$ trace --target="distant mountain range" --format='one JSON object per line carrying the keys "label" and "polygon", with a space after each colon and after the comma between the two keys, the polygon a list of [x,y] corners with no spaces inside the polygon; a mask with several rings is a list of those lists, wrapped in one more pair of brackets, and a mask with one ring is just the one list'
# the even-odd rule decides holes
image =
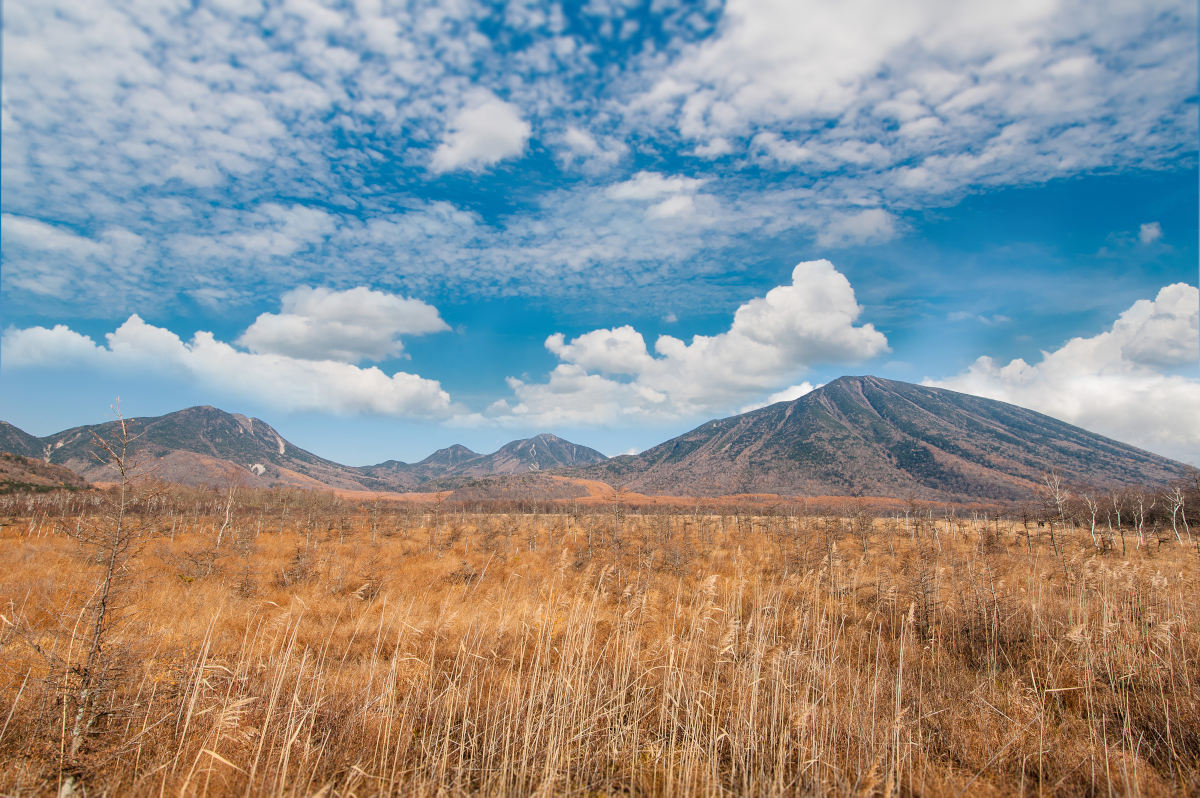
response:
{"label": "distant mountain range", "polygon": [[[1185,475],[1187,466],[1014,405],[960,393],[867,376],[840,378],[798,399],[708,423],[641,453],[612,458],[549,434],[511,442],[489,455],[456,444],[413,464],[392,460],[365,467],[342,466],[291,444],[264,421],[207,407],[195,407],[158,417],[129,419],[133,456],[164,480],[193,484],[286,485],[374,491],[427,491],[502,484],[506,476],[548,472],[593,480],[638,493],[695,496],[764,493],[787,495],[857,495],[950,500],[1027,498],[1049,471],[1056,471],[1070,484],[1104,486],[1163,483]],[[93,435],[114,439],[118,422],[72,428],[40,439],[0,421],[0,450],[64,466],[92,481],[112,480],[113,468],[97,459]]]}
{"label": "distant mountain range", "polygon": [[607,460],[606,456],[595,450],[570,442],[551,434],[543,433],[532,438],[512,441],[493,453],[484,455],[457,444],[437,451],[423,460],[411,465],[392,460],[358,469],[367,478],[411,490],[420,488],[434,490],[457,487],[471,479],[500,475],[515,475],[597,463]]}
{"label": "distant mountain range", "polygon": [[[492,454],[480,454],[458,445],[441,450],[413,465],[394,460],[367,467],[346,466],[320,457],[289,442],[264,421],[202,405],[156,417],[127,419],[127,427],[133,440],[130,459],[162,480],[187,484],[224,484],[232,481],[250,486],[282,485],[377,491],[409,491],[440,481],[439,487],[452,487],[459,482],[498,474],[516,474],[596,463],[606,459],[603,454],[548,434],[511,442]],[[0,422],[0,450],[64,466],[93,482],[114,480],[116,471],[97,454],[95,436],[114,442],[119,432],[119,421],[68,429],[39,439],[5,422]]]}
{"label": "distant mountain range", "polygon": [[1182,476],[1189,467],[1018,406],[948,390],[865,376],[840,378],[797,399],[706,424],[637,455],[617,457],[573,473],[639,492],[656,494],[721,495],[752,492],[791,495],[860,495],[952,500],[967,499],[1021,499],[1033,494],[1047,472],[1056,471],[1070,484],[1103,486],[1163,483]]}

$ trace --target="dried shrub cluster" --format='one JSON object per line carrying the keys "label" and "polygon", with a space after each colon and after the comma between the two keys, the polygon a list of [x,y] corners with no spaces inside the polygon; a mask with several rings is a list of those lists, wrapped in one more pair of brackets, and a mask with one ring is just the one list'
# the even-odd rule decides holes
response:
{"label": "dried shrub cluster", "polygon": [[54,794],[65,783],[86,794],[647,794],[1195,794],[1200,792],[1200,552],[1165,532],[1132,536],[1128,548],[1095,545],[1091,530],[1060,513],[1057,525],[916,513],[879,519],[853,504],[842,516],[642,514],[618,507],[539,514],[470,513],[346,501],[294,492],[173,492],[135,501],[127,522],[150,535],[122,573],[95,678],[85,737],[72,746],[83,629],[104,566],[68,532],[105,522],[95,493],[9,500],[0,538],[0,794]]}

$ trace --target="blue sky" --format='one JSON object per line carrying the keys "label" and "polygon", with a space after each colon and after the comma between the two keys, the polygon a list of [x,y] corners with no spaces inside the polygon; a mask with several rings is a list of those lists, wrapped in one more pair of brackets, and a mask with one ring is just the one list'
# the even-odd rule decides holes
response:
{"label": "blue sky", "polygon": [[183,2],[65,3],[16,1],[4,4],[0,417],[38,434],[107,418],[116,394],[128,414],[156,414],[199,403],[263,417],[298,445],[349,464],[416,458],[456,441],[486,452],[513,438],[548,430],[612,454],[646,447],[708,419],[797,395],[844,373],[866,373],[956,388],[1017,403],[1200,465],[1197,266],[1197,17],[1193,2],[1142,2],[1121,6],[1025,0],[1003,4],[874,2],[583,3]]}

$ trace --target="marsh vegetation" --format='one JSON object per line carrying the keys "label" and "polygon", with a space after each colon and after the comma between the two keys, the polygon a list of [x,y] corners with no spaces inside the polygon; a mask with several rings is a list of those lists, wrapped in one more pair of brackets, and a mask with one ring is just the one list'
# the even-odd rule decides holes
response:
{"label": "marsh vegetation", "polygon": [[[0,496],[0,794],[157,794],[193,795],[560,794],[719,795],[1196,794],[1200,787],[1200,551],[1163,518],[1150,523],[1131,499],[1116,525],[1089,524],[1082,499],[1023,518],[924,505],[884,512],[849,502],[839,514],[789,505],[743,513],[737,507],[636,509],[563,503],[538,512],[471,511],[280,490],[212,490],[154,486],[125,499],[121,521],[128,544],[116,569],[90,544],[115,522],[111,493],[85,492]],[[108,614],[94,646],[96,601],[108,577]]]}

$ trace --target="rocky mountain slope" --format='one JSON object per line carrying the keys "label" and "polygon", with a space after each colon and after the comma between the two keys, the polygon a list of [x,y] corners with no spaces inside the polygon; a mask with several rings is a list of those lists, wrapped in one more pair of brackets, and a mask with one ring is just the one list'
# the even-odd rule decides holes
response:
{"label": "rocky mountain slope", "polygon": [[1056,471],[1071,484],[1099,486],[1164,482],[1184,474],[1187,466],[1014,405],[951,391],[866,376],[840,378],[800,398],[706,424],[635,456],[621,456],[574,473],[647,494],[716,495],[753,492],[798,495],[862,495],[944,499],[1021,499],[1033,494],[1046,472]]}

